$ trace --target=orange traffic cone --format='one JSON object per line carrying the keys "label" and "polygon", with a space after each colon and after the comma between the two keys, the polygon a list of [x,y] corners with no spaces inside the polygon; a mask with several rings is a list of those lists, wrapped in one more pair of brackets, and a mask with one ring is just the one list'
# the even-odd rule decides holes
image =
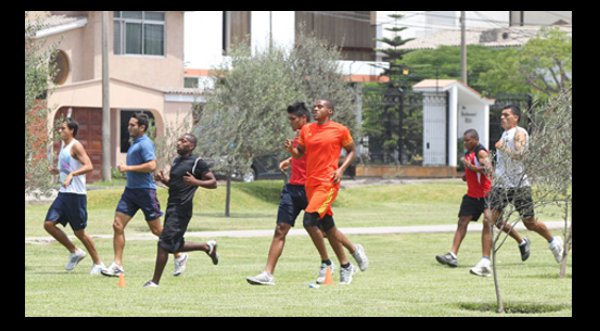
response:
{"label": "orange traffic cone", "polygon": [[323,285],[333,285],[332,275],[331,268],[329,265],[326,270],[325,280],[324,281]]}
{"label": "orange traffic cone", "polygon": [[124,288],[126,285],[125,278],[123,273],[121,273],[120,275],[119,273],[118,287],[120,288]]}

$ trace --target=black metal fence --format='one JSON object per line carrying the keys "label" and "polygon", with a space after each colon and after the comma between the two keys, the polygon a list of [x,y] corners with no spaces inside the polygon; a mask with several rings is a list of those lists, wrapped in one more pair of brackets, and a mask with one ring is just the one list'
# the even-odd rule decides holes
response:
{"label": "black metal fence", "polygon": [[364,137],[361,141],[362,150],[361,161],[367,164],[422,164],[422,149],[423,123],[422,119],[423,109],[422,95],[409,89],[404,89],[387,86],[371,86],[363,88],[363,129]]}
{"label": "black metal fence", "polygon": [[503,108],[508,105],[518,105],[524,115],[521,119],[519,125],[527,129],[529,128],[528,121],[527,112],[532,106],[532,97],[528,94],[500,94],[495,96],[495,103],[490,108],[489,120],[490,136],[490,142],[488,148],[495,151],[495,142],[499,140],[504,130],[500,124],[500,116]]}

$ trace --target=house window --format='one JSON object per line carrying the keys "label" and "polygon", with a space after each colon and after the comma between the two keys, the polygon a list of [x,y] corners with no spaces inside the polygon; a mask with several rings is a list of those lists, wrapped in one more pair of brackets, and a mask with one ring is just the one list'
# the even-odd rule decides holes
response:
{"label": "house window", "polygon": [[63,50],[58,50],[51,56],[50,67],[51,71],[53,75],[52,78],[53,83],[57,85],[62,85],[66,80],[68,76],[69,70],[69,62],[67,54]]}
{"label": "house window", "polygon": [[196,77],[184,77],[184,87],[187,88],[198,88],[199,84],[198,83],[198,78]]}
{"label": "house window", "polygon": [[149,111],[141,110],[122,110],[120,114],[120,149],[121,153],[127,153],[130,143],[129,137],[128,126],[129,121],[134,113],[142,112],[149,116],[149,126],[146,131],[147,136],[151,136],[152,132],[155,132],[155,122],[153,114]]}
{"label": "house window", "polygon": [[164,55],[165,31],[165,13],[152,11],[114,11],[114,54]]}
{"label": "house window", "polygon": [[225,55],[227,53],[232,45],[242,43],[245,45],[250,46],[250,35],[251,11],[223,11],[223,50]]}

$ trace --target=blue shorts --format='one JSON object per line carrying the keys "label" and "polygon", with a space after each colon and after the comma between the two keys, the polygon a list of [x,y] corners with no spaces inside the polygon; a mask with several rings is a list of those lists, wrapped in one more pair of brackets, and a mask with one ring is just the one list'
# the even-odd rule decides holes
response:
{"label": "blue shorts", "polygon": [[118,204],[116,210],[117,211],[133,217],[140,208],[142,209],[146,221],[152,221],[162,216],[163,214],[160,210],[160,206],[155,189],[132,189],[126,187]]}
{"label": "blue shorts", "polygon": [[301,185],[286,184],[281,193],[280,201],[277,218],[277,223],[284,223],[289,224],[293,227],[295,225],[295,221],[299,213],[307,207],[308,203],[305,191],[305,187]]}
{"label": "blue shorts", "polygon": [[58,195],[48,210],[45,220],[48,221],[57,222],[65,226],[68,222],[74,231],[78,230],[85,229],[87,225],[87,195],[83,194],[67,193],[59,192]]}

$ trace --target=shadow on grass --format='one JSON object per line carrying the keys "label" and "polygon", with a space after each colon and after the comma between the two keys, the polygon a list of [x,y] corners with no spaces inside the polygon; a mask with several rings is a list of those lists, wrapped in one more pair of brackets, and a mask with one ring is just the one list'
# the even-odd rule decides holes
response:
{"label": "shadow on grass", "polygon": [[[572,309],[570,305],[563,304],[559,305],[546,304],[528,303],[518,303],[505,303],[505,312],[508,314],[538,314],[549,313],[563,310],[568,309]],[[459,303],[459,308],[472,311],[493,312],[497,312],[497,307],[496,303]]]}

